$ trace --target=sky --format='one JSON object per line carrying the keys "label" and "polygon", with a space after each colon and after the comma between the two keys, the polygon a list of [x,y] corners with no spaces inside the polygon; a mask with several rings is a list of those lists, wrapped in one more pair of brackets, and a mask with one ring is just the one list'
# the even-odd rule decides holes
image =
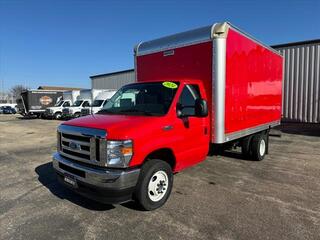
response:
{"label": "sky", "polygon": [[90,76],[98,74],[134,68],[133,48],[137,43],[211,24],[218,22],[229,21],[256,38],[269,45],[315,39],[320,39],[320,0],[300,0],[236,1],[219,0],[203,1],[180,0],[172,1],[136,1],[68,0],[62,1],[36,0],[0,0],[0,90],[8,90],[18,83],[35,89],[40,85],[81,87],[90,88]]}

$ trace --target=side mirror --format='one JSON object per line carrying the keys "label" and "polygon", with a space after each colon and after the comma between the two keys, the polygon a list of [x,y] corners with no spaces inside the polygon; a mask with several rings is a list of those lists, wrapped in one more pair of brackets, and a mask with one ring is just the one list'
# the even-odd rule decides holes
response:
{"label": "side mirror", "polygon": [[204,117],[208,116],[208,109],[207,102],[203,99],[196,99],[195,102],[195,115],[199,117]]}

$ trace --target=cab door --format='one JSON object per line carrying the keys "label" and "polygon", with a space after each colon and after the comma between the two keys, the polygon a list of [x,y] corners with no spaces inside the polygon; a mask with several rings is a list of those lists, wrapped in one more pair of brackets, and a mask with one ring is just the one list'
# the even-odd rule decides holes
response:
{"label": "cab door", "polygon": [[183,169],[184,168],[195,164],[205,159],[208,153],[209,149],[209,120],[208,116],[204,117],[196,116],[195,105],[196,99],[202,98],[200,89],[198,84],[186,84],[183,88],[179,98],[178,103],[181,112],[181,116],[176,118],[175,125],[176,134],[179,134],[179,140],[177,144],[180,149],[180,155],[179,159],[181,159],[177,164],[177,168]]}

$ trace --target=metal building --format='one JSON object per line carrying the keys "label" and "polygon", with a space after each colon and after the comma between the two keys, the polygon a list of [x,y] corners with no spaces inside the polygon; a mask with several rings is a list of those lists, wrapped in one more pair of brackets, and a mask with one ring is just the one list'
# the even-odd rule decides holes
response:
{"label": "metal building", "polygon": [[316,40],[306,41],[271,46],[281,52],[284,57],[284,72],[283,95],[283,108],[282,112],[284,121],[314,123],[320,123],[320,39]]}
{"label": "metal building", "polygon": [[134,69],[131,69],[127,70],[109,73],[104,74],[96,75],[90,77],[91,81],[91,87],[94,89],[118,89],[124,85],[135,82],[135,74]]}

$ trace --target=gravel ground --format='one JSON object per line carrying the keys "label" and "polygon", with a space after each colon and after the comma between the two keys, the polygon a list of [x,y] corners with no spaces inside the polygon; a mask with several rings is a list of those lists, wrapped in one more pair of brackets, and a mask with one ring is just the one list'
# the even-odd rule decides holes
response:
{"label": "gravel ground", "polygon": [[162,239],[291,239],[320,239],[320,126],[312,126],[291,124],[284,127],[282,137],[270,137],[270,153],[263,162],[245,161],[236,153],[227,153],[222,156],[209,157],[202,163],[175,175],[173,192],[166,205],[158,210],[150,212],[141,211],[133,202],[120,205],[104,205],[88,200],[73,193],[63,187],[56,181],[51,162],[51,155],[55,151],[56,139],[55,130],[60,121],[33,119],[28,120],[13,116],[0,115],[0,239]]}

